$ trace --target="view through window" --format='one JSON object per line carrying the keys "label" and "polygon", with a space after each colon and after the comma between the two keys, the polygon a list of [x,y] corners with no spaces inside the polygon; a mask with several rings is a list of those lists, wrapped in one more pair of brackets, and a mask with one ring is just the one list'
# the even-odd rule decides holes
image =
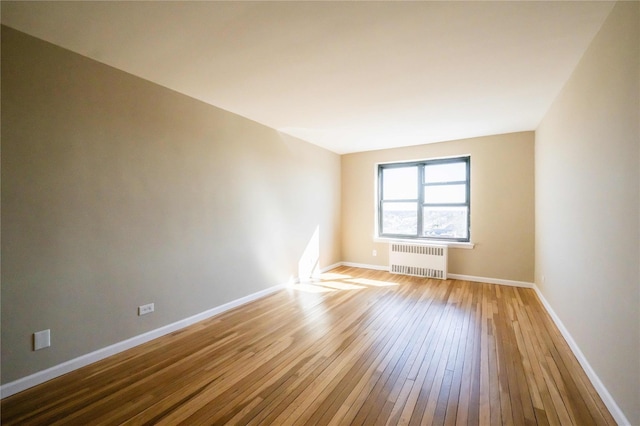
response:
{"label": "view through window", "polygon": [[378,169],[378,215],[379,219],[378,234],[382,237],[390,237],[460,241],[470,241],[470,156],[445,159],[429,160],[407,163],[379,164]]}

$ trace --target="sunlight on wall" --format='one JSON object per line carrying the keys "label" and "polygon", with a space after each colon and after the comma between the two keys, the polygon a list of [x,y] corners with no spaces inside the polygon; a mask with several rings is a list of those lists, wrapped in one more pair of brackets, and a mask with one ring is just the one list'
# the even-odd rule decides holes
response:
{"label": "sunlight on wall", "polygon": [[319,275],[319,259],[320,251],[319,230],[319,226],[317,226],[305,249],[298,263],[298,275],[300,282],[307,282],[313,277]]}

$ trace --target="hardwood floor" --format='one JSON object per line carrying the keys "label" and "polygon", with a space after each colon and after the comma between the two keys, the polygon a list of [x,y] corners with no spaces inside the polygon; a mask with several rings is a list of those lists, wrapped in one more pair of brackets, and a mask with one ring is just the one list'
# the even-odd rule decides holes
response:
{"label": "hardwood floor", "polygon": [[109,358],[1,401],[1,424],[152,424],[171,425],[175,424],[380,425],[410,424],[485,425],[515,424],[566,425],[616,424],[532,290],[454,280],[444,281],[415,278],[362,269],[339,267],[312,284],[301,284]]}

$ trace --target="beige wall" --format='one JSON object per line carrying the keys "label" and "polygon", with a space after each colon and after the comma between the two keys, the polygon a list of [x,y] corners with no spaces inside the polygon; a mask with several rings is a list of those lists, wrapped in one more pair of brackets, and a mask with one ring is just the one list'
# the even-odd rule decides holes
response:
{"label": "beige wall", "polygon": [[640,277],[638,266],[640,251],[639,200],[640,92],[640,3],[617,3],[570,79],[536,131],[536,282],[547,300],[571,334],[593,369],[633,425],[640,425]]}
{"label": "beige wall", "polygon": [[[340,261],[340,156],[290,137],[280,136],[276,131],[4,27],[2,31],[2,378],[3,384],[51,366],[289,280],[298,274],[298,261],[318,228],[321,267]],[[32,332],[49,328],[52,333],[52,347],[37,352],[31,351]],[[156,310],[152,315],[137,317],[136,306],[154,301]]]}
{"label": "beige wall", "polygon": [[[449,249],[449,273],[528,282],[533,282],[534,270],[534,132],[523,132],[417,146],[342,155],[342,223],[343,229],[342,252],[344,261],[364,264],[388,266],[388,243],[374,243],[375,189],[376,163],[471,154],[471,241],[476,244],[474,249]],[[376,257],[371,255],[374,249],[379,253]]]}

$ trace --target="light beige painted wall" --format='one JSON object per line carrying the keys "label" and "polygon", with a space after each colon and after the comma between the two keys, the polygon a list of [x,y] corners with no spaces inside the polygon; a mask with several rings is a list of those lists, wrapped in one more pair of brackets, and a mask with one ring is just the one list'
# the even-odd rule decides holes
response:
{"label": "light beige painted wall", "polygon": [[640,250],[640,213],[639,158],[640,132],[638,121],[640,114],[640,3],[623,2],[617,4],[590,46],[570,79],[536,131],[536,282],[543,294],[566,327],[605,386],[633,425],[640,425],[640,275],[638,269]]}
{"label": "light beige painted wall", "polygon": [[[318,228],[321,267],[340,261],[340,156],[293,138],[280,135],[276,131],[7,28],[2,30],[2,384],[98,349],[289,280],[298,273],[298,261]],[[52,347],[35,352],[30,349],[32,332],[48,328],[52,331]],[[137,305],[155,302],[155,313],[138,318]]]}
{"label": "light beige painted wall", "polygon": [[[364,264],[388,266],[388,243],[374,243],[374,232],[376,163],[435,158],[471,154],[471,241],[476,244],[473,250],[453,248],[449,250],[449,273],[528,282],[532,282],[534,275],[534,132],[522,132],[402,148],[342,155],[342,225],[343,229],[342,252],[344,261]],[[375,249],[379,255],[374,257],[371,252]]]}

